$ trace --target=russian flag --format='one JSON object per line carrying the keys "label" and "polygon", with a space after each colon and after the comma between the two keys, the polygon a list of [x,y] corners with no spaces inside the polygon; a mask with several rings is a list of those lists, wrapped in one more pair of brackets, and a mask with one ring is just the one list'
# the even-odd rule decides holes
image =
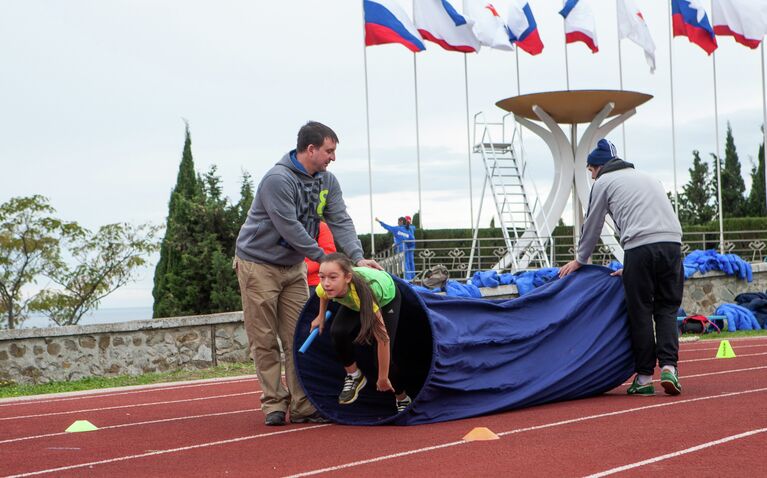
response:
{"label": "russian flag", "polygon": [[767,3],[750,0],[718,0],[713,3],[712,14],[713,30],[716,35],[725,36],[732,36],[737,42],[754,49],[758,48],[767,30]]}
{"label": "russian flag", "polygon": [[700,5],[699,0],[672,0],[673,36],[685,36],[693,43],[699,46],[710,55],[717,48],[717,44],[714,33],[704,8]]}
{"label": "russian flag", "polygon": [[473,33],[471,27],[463,16],[459,14],[447,0],[414,0],[414,24],[423,38],[438,44],[448,51],[469,52],[477,52],[480,48],[480,42]]}
{"label": "russian flag", "polygon": [[586,0],[565,0],[563,9],[558,13],[564,17],[566,38],[566,43],[574,43],[580,41],[584,43],[591,49],[592,53],[598,52],[598,48],[596,32],[595,21],[591,8],[587,5]]}
{"label": "russian flag", "polygon": [[426,49],[421,37],[403,9],[394,0],[363,0],[363,4],[365,23],[365,45],[369,46],[393,43],[400,43],[415,53]]}
{"label": "russian flag", "polygon": [[520,48],[532,55],[536,55],[542,52],[544,46],[541,40],[531,8],[528,2],[524,0],[512,0],[509,9],[507,22],[510,40]]}

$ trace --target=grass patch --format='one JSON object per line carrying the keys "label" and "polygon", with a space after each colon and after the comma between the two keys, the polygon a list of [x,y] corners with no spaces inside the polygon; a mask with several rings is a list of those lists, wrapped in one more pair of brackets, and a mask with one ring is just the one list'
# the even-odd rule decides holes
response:
{"label": "grass patch", "polygon": [[701,340],[718,340],[742,337],[767,336],[767,330],[745,330],[743,331],[727,332],[727,331],[720,333],[712,333],[700,335],[701,334],[684,334],[684,336],[699,336]]}
{"label": "grass patch", "polygon": [[55,382],[33,385],[19,385],[12,382],[0,380],[0,398],[16,397],[25,396],[117,387],[192,380],[255,374],[255,368],[252,362],[246,363],[225,363],[211,368],[195,370],[179,370],[161,373],[148,373],[136,376],[125,375],[110,377],[91,377],[75,381]]}

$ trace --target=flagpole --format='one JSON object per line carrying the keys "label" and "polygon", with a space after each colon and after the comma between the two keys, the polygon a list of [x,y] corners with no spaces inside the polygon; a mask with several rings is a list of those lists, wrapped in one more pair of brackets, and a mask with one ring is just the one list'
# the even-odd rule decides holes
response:
{"label": "flagpole", "polygon": [[[723,213],[723,208],[721,190],[722,190],[721,177],[721,164],[720,153],[719,134],[718,111],[717,79],[716,74],[716,52],[715,49],[712,53],[713,92],[714,98],[715,132],[716,161],[717,177],[718,214],[719,224],[720,253],[724,255]],[[712,9],[711,25],[715,25],[715,21]]]}
{"label": "flagpole", "polygon": [[421,230],[424,228],[423,212],[422,205],[421,176],[420,151],[419,115],[418,98],[417,66],[416,53],[413,53],[414,82],[415,102],[415,115],[416,137],[417,167],[418,202],[419,223],[418,226]]}
{"label": "flagpole", "polygon": [[[763,101],[763,144],[763,160],[765,163],[764,173],[765,171],[765,205],[767,209],[767,94],[765,88],[765,71],[764,48],[764,40],[761,41],[761,67],[762,79]],[[758,157],[757,159],[757,171],[758,169]]]}
{"label": "flagpole", "polygon": [[369,190],[370,225],[371,237],[371,257],[375,255],[374,228],[373,195],[372,176],[372,164],[371,151],[370,130],[369,107],[368,78],[367,59],[365,42],[366,34],[365,26],[364,3],[363,4],[362,14],[363,36],[363,48],[365,96],[366,127],[367,149],[368,168]]}
{"label": "flagpole", "polygon": [[673,72],[673,46],[672,41],[673,37],[672,16],[672,9],[670,1],[669,3],[669,67],[670,75],[671,119],[672,151],[673,178],[674,200],[674,208],[678,219],[679,216],[679,202],[678,197],[677,174],[676,145],[675,132],[675,118],[674,95]]}
{"label": "flagpole", "polygon": [[[519,63],[519,49],[518,45],[515,49],[516,70],[517,78],[517,95],[520,96],[521,94],[521,85]],[[523,131],[521,127],[519,130],[520,146],[520,153],[523,166],[524,164],[524,157],[523,134],[522,136]]]}
{"label": "flagpole", "polygon": [[[423,230],[424,226],[422,203],[421,174],[420,153],[420,139],[419,118],[418,95],[417,68],[417,61],[416,52],[413,52],[414,85],[415,118],[416,136],[417,170],[418,202],[418,210],[419,222],[418,227]],[[413,2],[412,9],[413,18],[415,18],[415,2]]]}
{"label": "flagpole", "polygon": [[[715,133],[717,180],[718,210],[719,222],[720,248],[720,253],[724,255],[723,213],[722,208],[722,197],[721,192],[722,188],[721,179],[721,167],[720,154],[719,135],[718,112],[717,87],[716,74],[716,53],[715,50],[712,54],[713,76],[714,109],[715,111]],[[713,15],[712,17],[712,24],[713,22]]]}
{"label": "flagpole", "polygon": [[[618,18],[616,23],[618,32],[618,48],[619,70],[619,84],[620,90],[624,89],[623,81],[622,60],[622,50],[621,46],[622,44],[620,32],[620,21]],[[628,158],[626,147],[625,122],[621,123],[622,136],[623,158],[626,159]]]}
{"label": "flagpole", "polygon": [[569,67],[568,52],[566,35],[567,31],[566,30],[566,26],[563,20],[563,30],[565,34],[565,41],[564,45],[565,53],[566,78],[566,84],[568,92],[570,90],[569,75]]}
{"label": "flagpole", "polygon": [[466,123],[467,145],[468,171],[469,185],[470,219],[471,229],[474,230],[473,201],[472,167],[472,150],[470,130],[469,94],[468,79],[468,62],[467,60],[468,54],[464,52],[464,68],[465,90]]}

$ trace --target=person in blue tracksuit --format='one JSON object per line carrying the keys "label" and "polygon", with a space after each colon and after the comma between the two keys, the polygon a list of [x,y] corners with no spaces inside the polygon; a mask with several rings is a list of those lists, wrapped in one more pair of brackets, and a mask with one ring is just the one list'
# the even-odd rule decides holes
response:
{"label": "person in blue tracksuit", "polygon": [[410,231],[413,240],[405,242],[406,248],[405,258],[406,262],[405,267],[406,275],[409,274],[408,279],[414,278],[415,274],[414,252],[415,248],[415,233],[416,227],[412,225],[412,221],[411,216],[405,216],[405,220],[406,224]]}
{"label": "person in blue tracksuit", "polygon": [[[396,253],[404,253],[405,261],[404,265],[405,271],[405,279],[409,280],[415,277],[414,262],[412,259],[413,251],[411,248],[408,252],[408,244],[413,244],[414,248],[414,237],[409,226],[406,223],[405,217],[398,218],[398,226],[391,226],[383,222],[377,217],[374,219],[385,229],[393,235],[395,248],[394,249]],[[408,255],[411,255],[412,268],[408,267]]]}

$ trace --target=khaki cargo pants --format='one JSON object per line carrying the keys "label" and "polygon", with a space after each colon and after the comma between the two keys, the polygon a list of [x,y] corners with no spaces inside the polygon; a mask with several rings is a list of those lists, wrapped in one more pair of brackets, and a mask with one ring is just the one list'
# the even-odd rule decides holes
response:
{"label": "khaki cargo pants", "polygon": [[[267,414],[275,411],[290,412],[291,418],[298,418],[310,415],[316,411],[307,398],[298,380],[293,360],[293,343],[295,327],[300,313],[309,296],[306,278],[306,263],[302,262],[293,266],[282,266],[249,262],[238,257],[234,260],[241,293],[245,328],[249,341],[249,347],[257,369],[257,373],[263,393],[261,399],[263,413]],[[287,388],[281,382],[281,373],[280,347],[278,337],[284,350]]]}

